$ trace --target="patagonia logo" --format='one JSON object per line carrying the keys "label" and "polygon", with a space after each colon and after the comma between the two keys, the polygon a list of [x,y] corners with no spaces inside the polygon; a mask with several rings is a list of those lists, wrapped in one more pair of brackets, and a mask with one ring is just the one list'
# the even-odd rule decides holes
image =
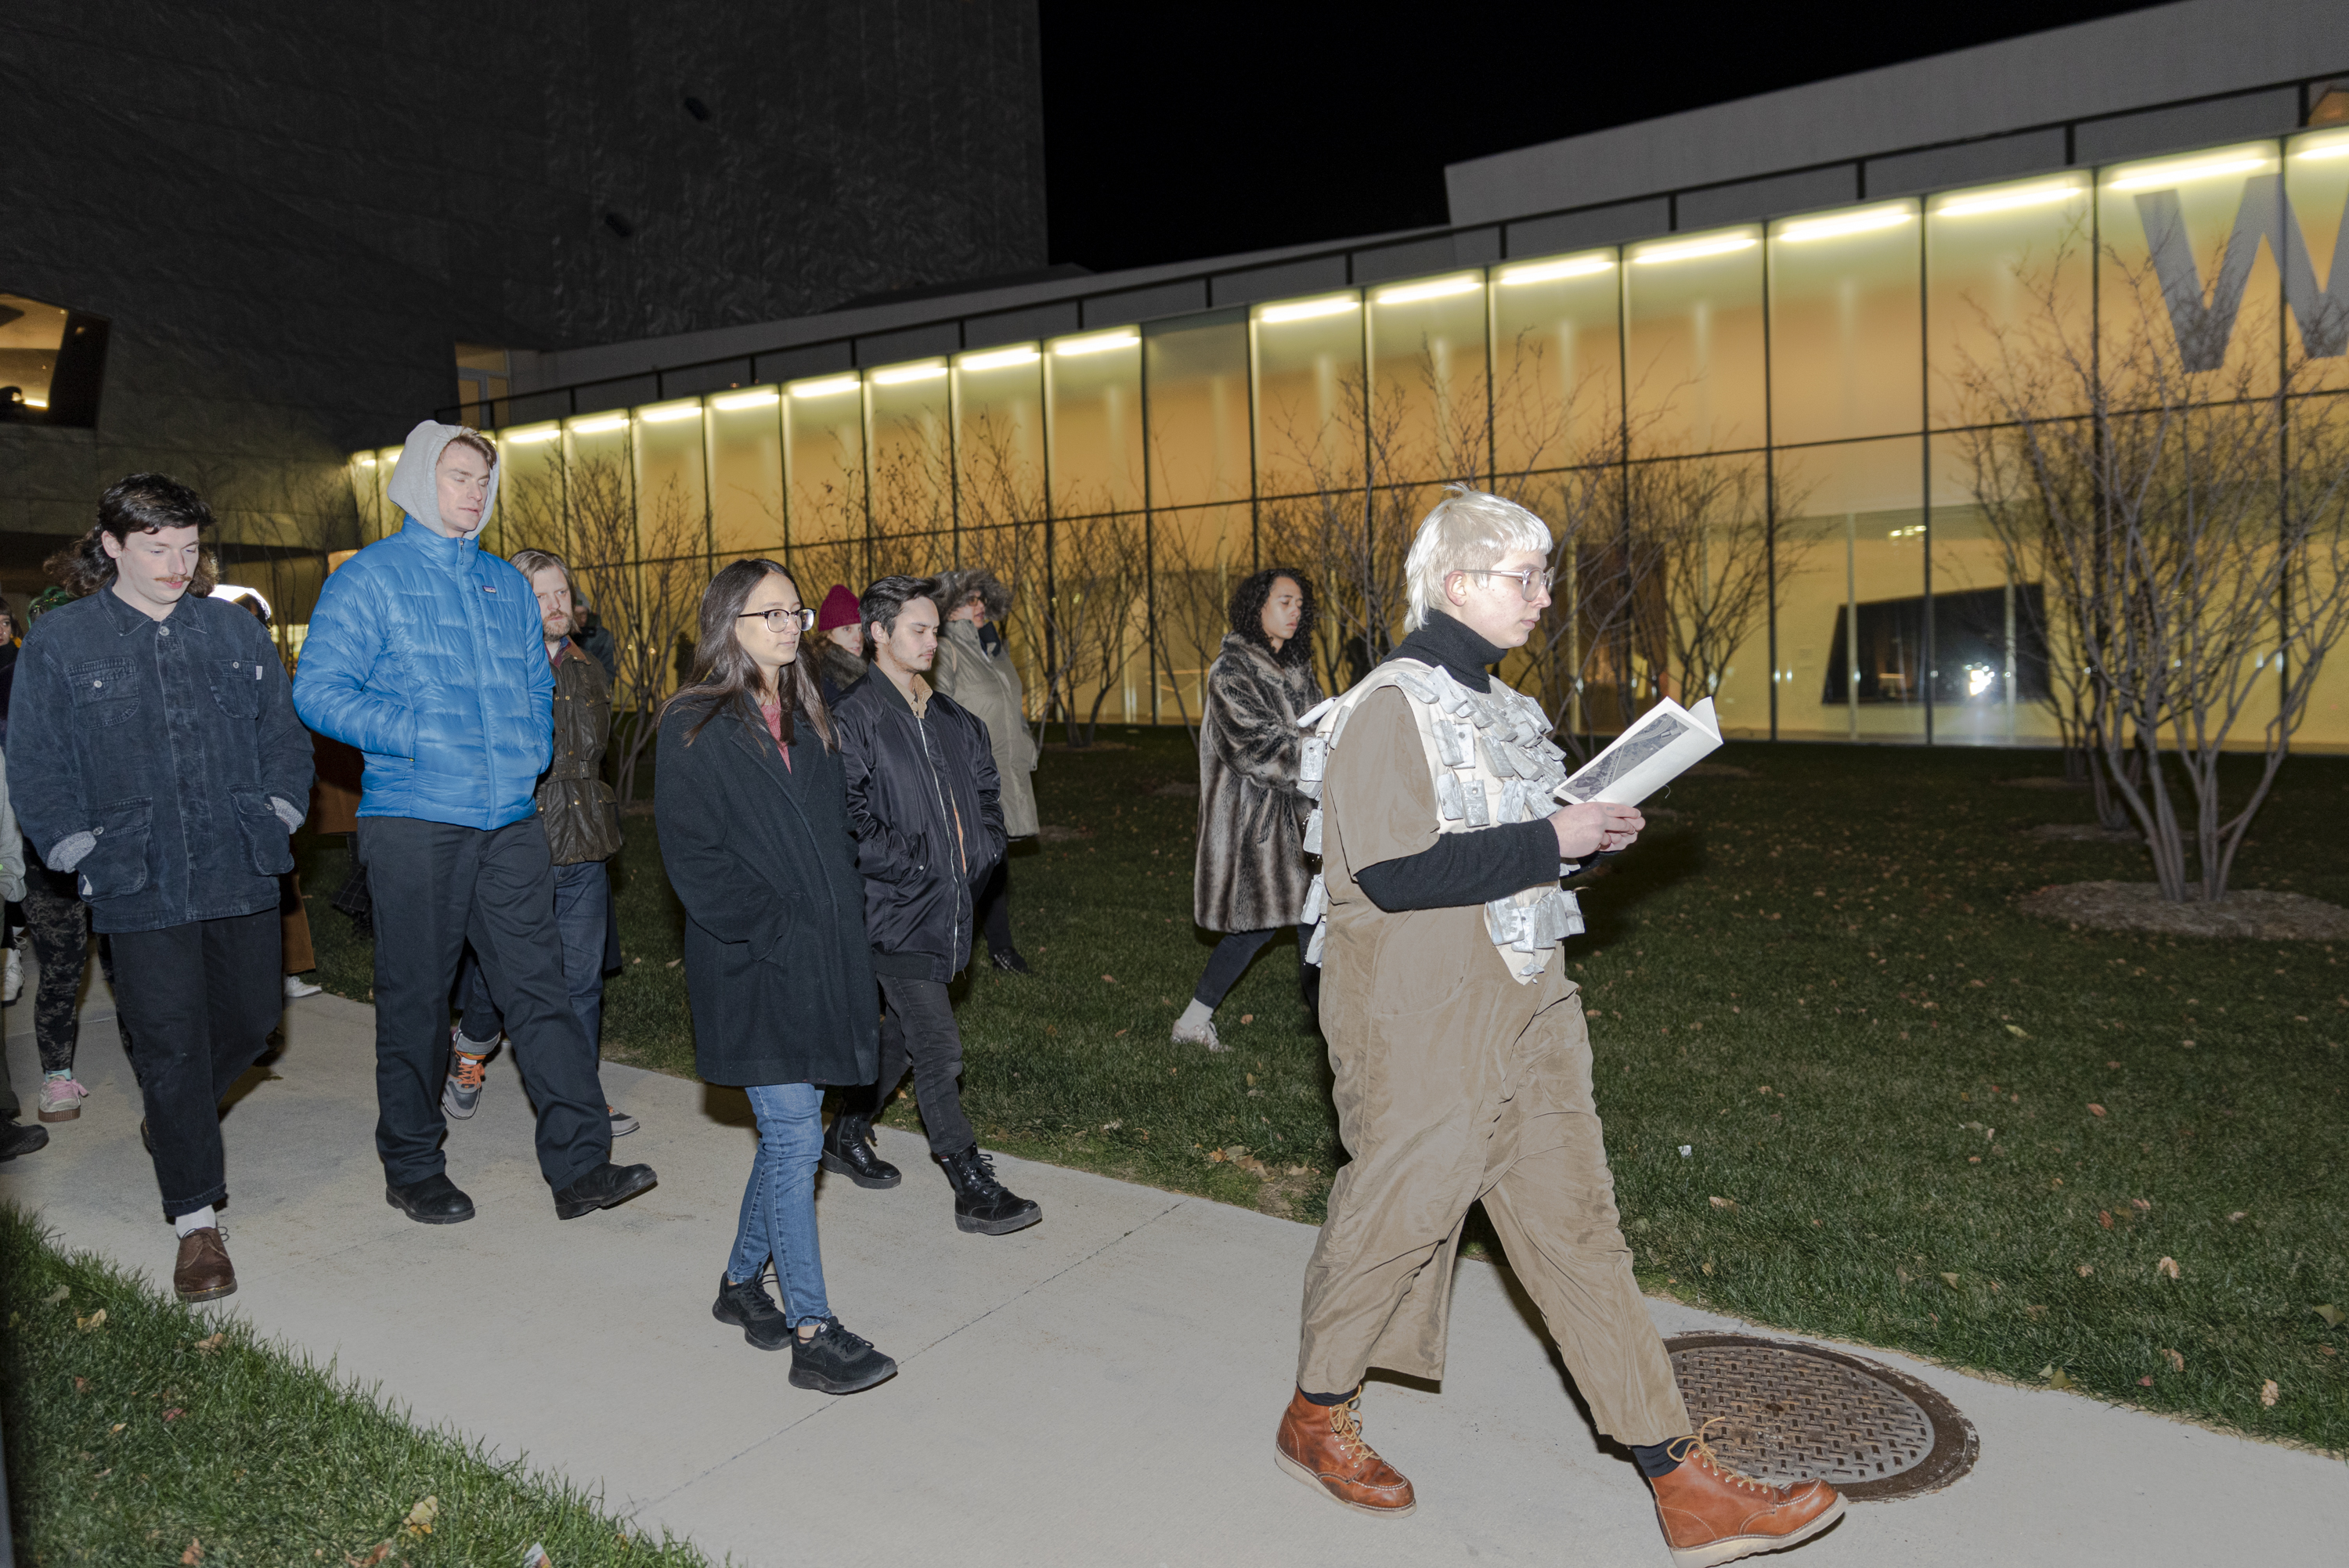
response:
{"label": "patagonia logo", "polygon": [[497,591],[493,585],[484,583],[480,585],[482,592],[492,595],[496,594]]}

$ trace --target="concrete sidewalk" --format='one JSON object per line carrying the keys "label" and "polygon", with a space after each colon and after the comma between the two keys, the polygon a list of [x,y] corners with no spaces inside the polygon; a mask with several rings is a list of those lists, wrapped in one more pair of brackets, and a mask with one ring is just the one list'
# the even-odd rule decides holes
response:
{"label": "concrete sidewalk", "polygon": [[[901,1363],[895,1380],[846,1399],[789,1387],[787,1356],[759,1353],[709,1314],[754,1146],[740,1093],[611,1065],[605,1088],[645,1123],[616,1152],[657,1166],[662,1184],[623,1209],[559,1224],[532,1155],[529,1113],[509,1056],[493,1066],[481,1114],[450,1131],[450,1170],[480,1207],[472,1223],[424,1228],[386,1205],[373,1146],[372,1009],[326,995],[291,1005],[283,1058],[243,1083],[224,1122],[233,1201],[223,1213],[243,1289],[220,1305],[439,1423],[604,1491],[612,1508],[746,1564],[1195,1565],[1506,1563],[1665,1564],[1646,1491],[1630,1462],[1601,1449],[1504,1269],[1462,1264],[1443,1392],[1373,1382],[1364,1402],[1369,1438],[1417,1484],[1420,1510],[1406,1521],[1373,1521],[1323,1501],[1273,1468],[1271,1433],[1293,1377],[1297,1302],[1312,1230],[1238,1209],[1040,1164],[999,1161],[1007,1184],[1043,1203],[1045,1222],[1005,1239],[962,1235],[918,1140],[885,1130],[882,1150],[908,1171],[901,1189],[874,1193],[826,1177],[819,1202],[833,1310]],[[2338,1463],[2055,1393],[2009,1388],[1870,1351],[1942,1391],[1980,1429],[1980,1465],[1948,1491],[1908,1501],[1857,1505],[1833,1532],[1783,1561],[1816,1568],[1887,1564],[2192,1564],[2338,1561],[2349,1532],[2349,1475]],[[102,985],[92,976],[78,1070],[93,1097],[43,1151],[0,1167],[0,1196],[39,1212],[68,1247],[96,1250],[167,1285],[173,1245],[137,1134],[140,1107]],[[14,1082],[36,1083],[29,987],[5,1016]],[[1661,1301],[1651,1308],[1664,1333],[1744,1326]]]}

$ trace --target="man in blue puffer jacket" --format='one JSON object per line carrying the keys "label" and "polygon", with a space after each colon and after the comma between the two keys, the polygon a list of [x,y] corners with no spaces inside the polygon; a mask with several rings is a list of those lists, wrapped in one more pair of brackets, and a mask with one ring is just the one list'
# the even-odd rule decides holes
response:
{"label": "man in blue puffer jacket", "polygon": [[473,1203],[446,1175],[440,1093],[450,1057],[449,998],[467,943],[478,954],[535,1109],[538,1159],[563,1220],[621,1202],[656,1183],[649,1165],[612,1165],[610,1125],[595,1055],[567,1001],[547,839],[535,810],[535,782],[551,759],[553,678],[533,592],[519,570],[475,547],[498,482],[496,449],[474,430],[427,421],[411,430],[386,493],[405,513],[400,531],[365,549],[329,577],[311,619],[293,692],[305,724],[366,754],[357,840],[374,907],[379,1152],[386,1168],[388,1202],[422,1223],[453,1223],[473,1217]]}

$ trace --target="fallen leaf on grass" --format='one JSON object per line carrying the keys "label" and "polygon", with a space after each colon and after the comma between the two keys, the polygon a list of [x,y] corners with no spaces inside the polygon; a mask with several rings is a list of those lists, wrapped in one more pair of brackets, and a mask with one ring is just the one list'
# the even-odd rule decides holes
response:
{"label": "fallen leaf on grass", "polygon": [[2247,1217],[2247,1211],[2238,1211],[2230,1213],[2226,1217],[2229,1223],[2238,1222]]}
{"label": "fallen leaf on grass", "polygon": [[1953,1291],[1960,1289],[1959,1282],[1960,1276],[1957,1273],[1944,1272],[1940,1276],[1943,1281],[1948,1288]]}
{"label": "fallen leaf on grass", "polygon": [[2090,1114],[2098,1118],[2104,1118],[2107,1114],[2105,1108],[2093,1102],[2088,1104],[2086,1108]]}
{"label": "fallen leaf on grass", "polygon": [[2112,1216],[2108,1211],[2099,1210],[2097,1216],[2098,1223],[2105,1229],[2111,1230],[2115,1222]]}
{"label": "fallen leaf on grass", "polygon": [[1240,1021],[1243,1025],[1253,1025],[1254,1016],[1252,1013],[1241,1015]]}
{"label": "fallen leaf on grass", "polygon": [[1113,1037],[1121,1037],[1130,1031],[1128,1028],[1123,1028],[1114,1032]]}
{"label": "fallen leaf on grass", "polygon": [[347,1555],[345,1561],[352,1568],[374,1568],[390,1555],[393,1545],[388,1540],[378,1544],[363,1558]]}
{"label": "fallen leaf on grass", "polygon": [[2051,1366],[2043,1367],[2041,1376],[2052,1388],[2067,1389],[2075,1385],[2063,1368]]}
{"label": "fallen leaf on grass", "polygon": [[2273,1408],[2278,1402],[2280,1396],[2279,1386],[2275,1380],[2268,1379],[2263,1382],[2260,1393],[2260,1403],[2266,1408]]}
{"label": "fallen leaf on grass", "polygon": [[2139,1386],[2147,1387],[2152,1387],[2155,1380],[2149,1376],[2142,1376],[2138,1380]]}
{"label": "fallen leaf on grass", "polygon": [[109,1429],[109,1435],[112,1436],[119,1433],[124,1429],[126,1423],[117,1422]]}
{"label": "fallen leaf on grass", "polygon": [[1113,975],[1104,973],[1101,977],[1102,982],[1108,984],[1117,984]]}
{"label": "fallen leaf on grass", "polygon": [[2004,1026],[2005,1029],[2013,1036],[2018,1038],[2027,1038],[2031,1037],[2025,1030],[2015,1025],[2009,1023]]}
{"label": "fallen leaf on grass", "polygon": [[55,1305],[67,1300],[70,1295],[70,1286],[61,1285],[43,1299],[43,1305]]}
{"label": "fallen leaf on grass", "polygon": [[2311,1310],[2330,1327],[2338,1327],[2344,1320],[2345,1314],[2337,1306],[2332,1304],[2313,1306]]}
{"label": "fallen leaf on grass", "polygon": [[1708,1201],[1712,1207],[1717,1210],[1733,1212],[1738,1211],[1740,1205],[1734,1200],[1719,1196],[1711,1196]]}
{"label": "fallen leaf on grass", "polygon": [[161,1418],[166,1422],[173,1421],[185,1414],[183,1408],[175,1407],[161,1411]]}
{"label": "fallen leaf on grass", "polygon": [[200,1563],[204,1556],[200,1538],[192,1538],[180,1559],[181,1563],[184,1565],[191,1565]]}
{"label": "fallen leaf on grass", "polygon": [[2180,1277],[2179,1267],[2172,1256],[2163,1256],[2156,1265],[2158,1274],[2174,1280]]}
{"label": "fallen leaf on grass", "polygon": [[86,1317],[78,1315],[76,1319],[77,1328],[86,1332],[92,1331],[101,1328],[107,1321],[107,1313],[104,1308],[100,1308]]}
{"label": "fallen leaf on grass", "polygon": [[2171,1367],[2172,1371],[2182,1373],[2185,1367],[2185,1362],[2181,1354],[2174,1349],[2164,1348],[2161,1353]]}
{"label": "fallen leaf on grass", "polygon": [[533,1542],[523,1555],[520,1568],[554,1568],[554,1562],[541,1543]]}
{"label": "fallen leaf on grass", "polygon": [[225,1339],[225,1330],[216,1332],[203,1339],[194,1342],[192,1347],[201,1354],[209,1355],[215,1353],[222,1347]]}
{"label": "fallen leaf on grass", "polygon": [[670,960],[663,966],[667,967],[677,967],[681,962],[681,957]]}
{"label": "fallen leaf on grass", "polygon": [[2026,1305],[2023,1309],[2027,1317],[2034,1321],[2043,1320],[2048,1308],[2043,1305]]}
{"label": "fallen leaf on grass", "polygon": [[87,1390],[88,1380],[86,1377],[78,1376],[72,1376],[71,1380],[77,1393],[82,1392]]}
{"label": "fallen leaf on grass", "polygon": [[403,1522],[403,1529],[411,1535],[419,1536],[431,1533],[440,1506],[437,1497],[429,1495],[417,1502],[409,1512]]}
{"label": "fallen leaf on grass", "polygon": [[2077,1265],[2077,1274],[2084,1278],[2090,1277],[2093,1273],[2092,1266],[2085,1264]]}
{"label": "fallen leaf on grass", "polygon": [[2132,1198],[2129,1202],[2132,1208],[2136,1210],[2140,1215],[2148,1214],[2152,1206],[2149,1201],[2140,1198]]}

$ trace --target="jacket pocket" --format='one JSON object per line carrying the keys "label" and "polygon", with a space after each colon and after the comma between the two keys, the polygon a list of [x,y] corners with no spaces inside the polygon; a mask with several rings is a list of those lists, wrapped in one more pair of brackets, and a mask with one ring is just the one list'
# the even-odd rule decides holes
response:
{"label": "jacket pocket", "polygon": [[233,809],[246,843],[252,865],[259,874],[274,877],[295,869],[289,830],[269,804],[267,790],[255,788],[240,788],[230,790]]}
{"label": "jacket pocket", "polygon": [[131,798],[99,807],[90,830],[96,844],[76,868],[78,891],[86,900],[102,900],[136,893],[146,887],[150,882],[149,851],[151,826],[151,798]]}
{"label": "jacket pocket", "polygon": [[214,661],[210,661],[207,672],[214,701],[223,714],[232,718],[253,719],[259,716],[263,681],[262,665],[255,660]]}
{"label": "jacket pocket", "polygon": [[140,705],[132,676],[133,665],[128,658],[92,661],[66,671],[76,725],[88,728],[104,728],[129,722],[138,717]]}

